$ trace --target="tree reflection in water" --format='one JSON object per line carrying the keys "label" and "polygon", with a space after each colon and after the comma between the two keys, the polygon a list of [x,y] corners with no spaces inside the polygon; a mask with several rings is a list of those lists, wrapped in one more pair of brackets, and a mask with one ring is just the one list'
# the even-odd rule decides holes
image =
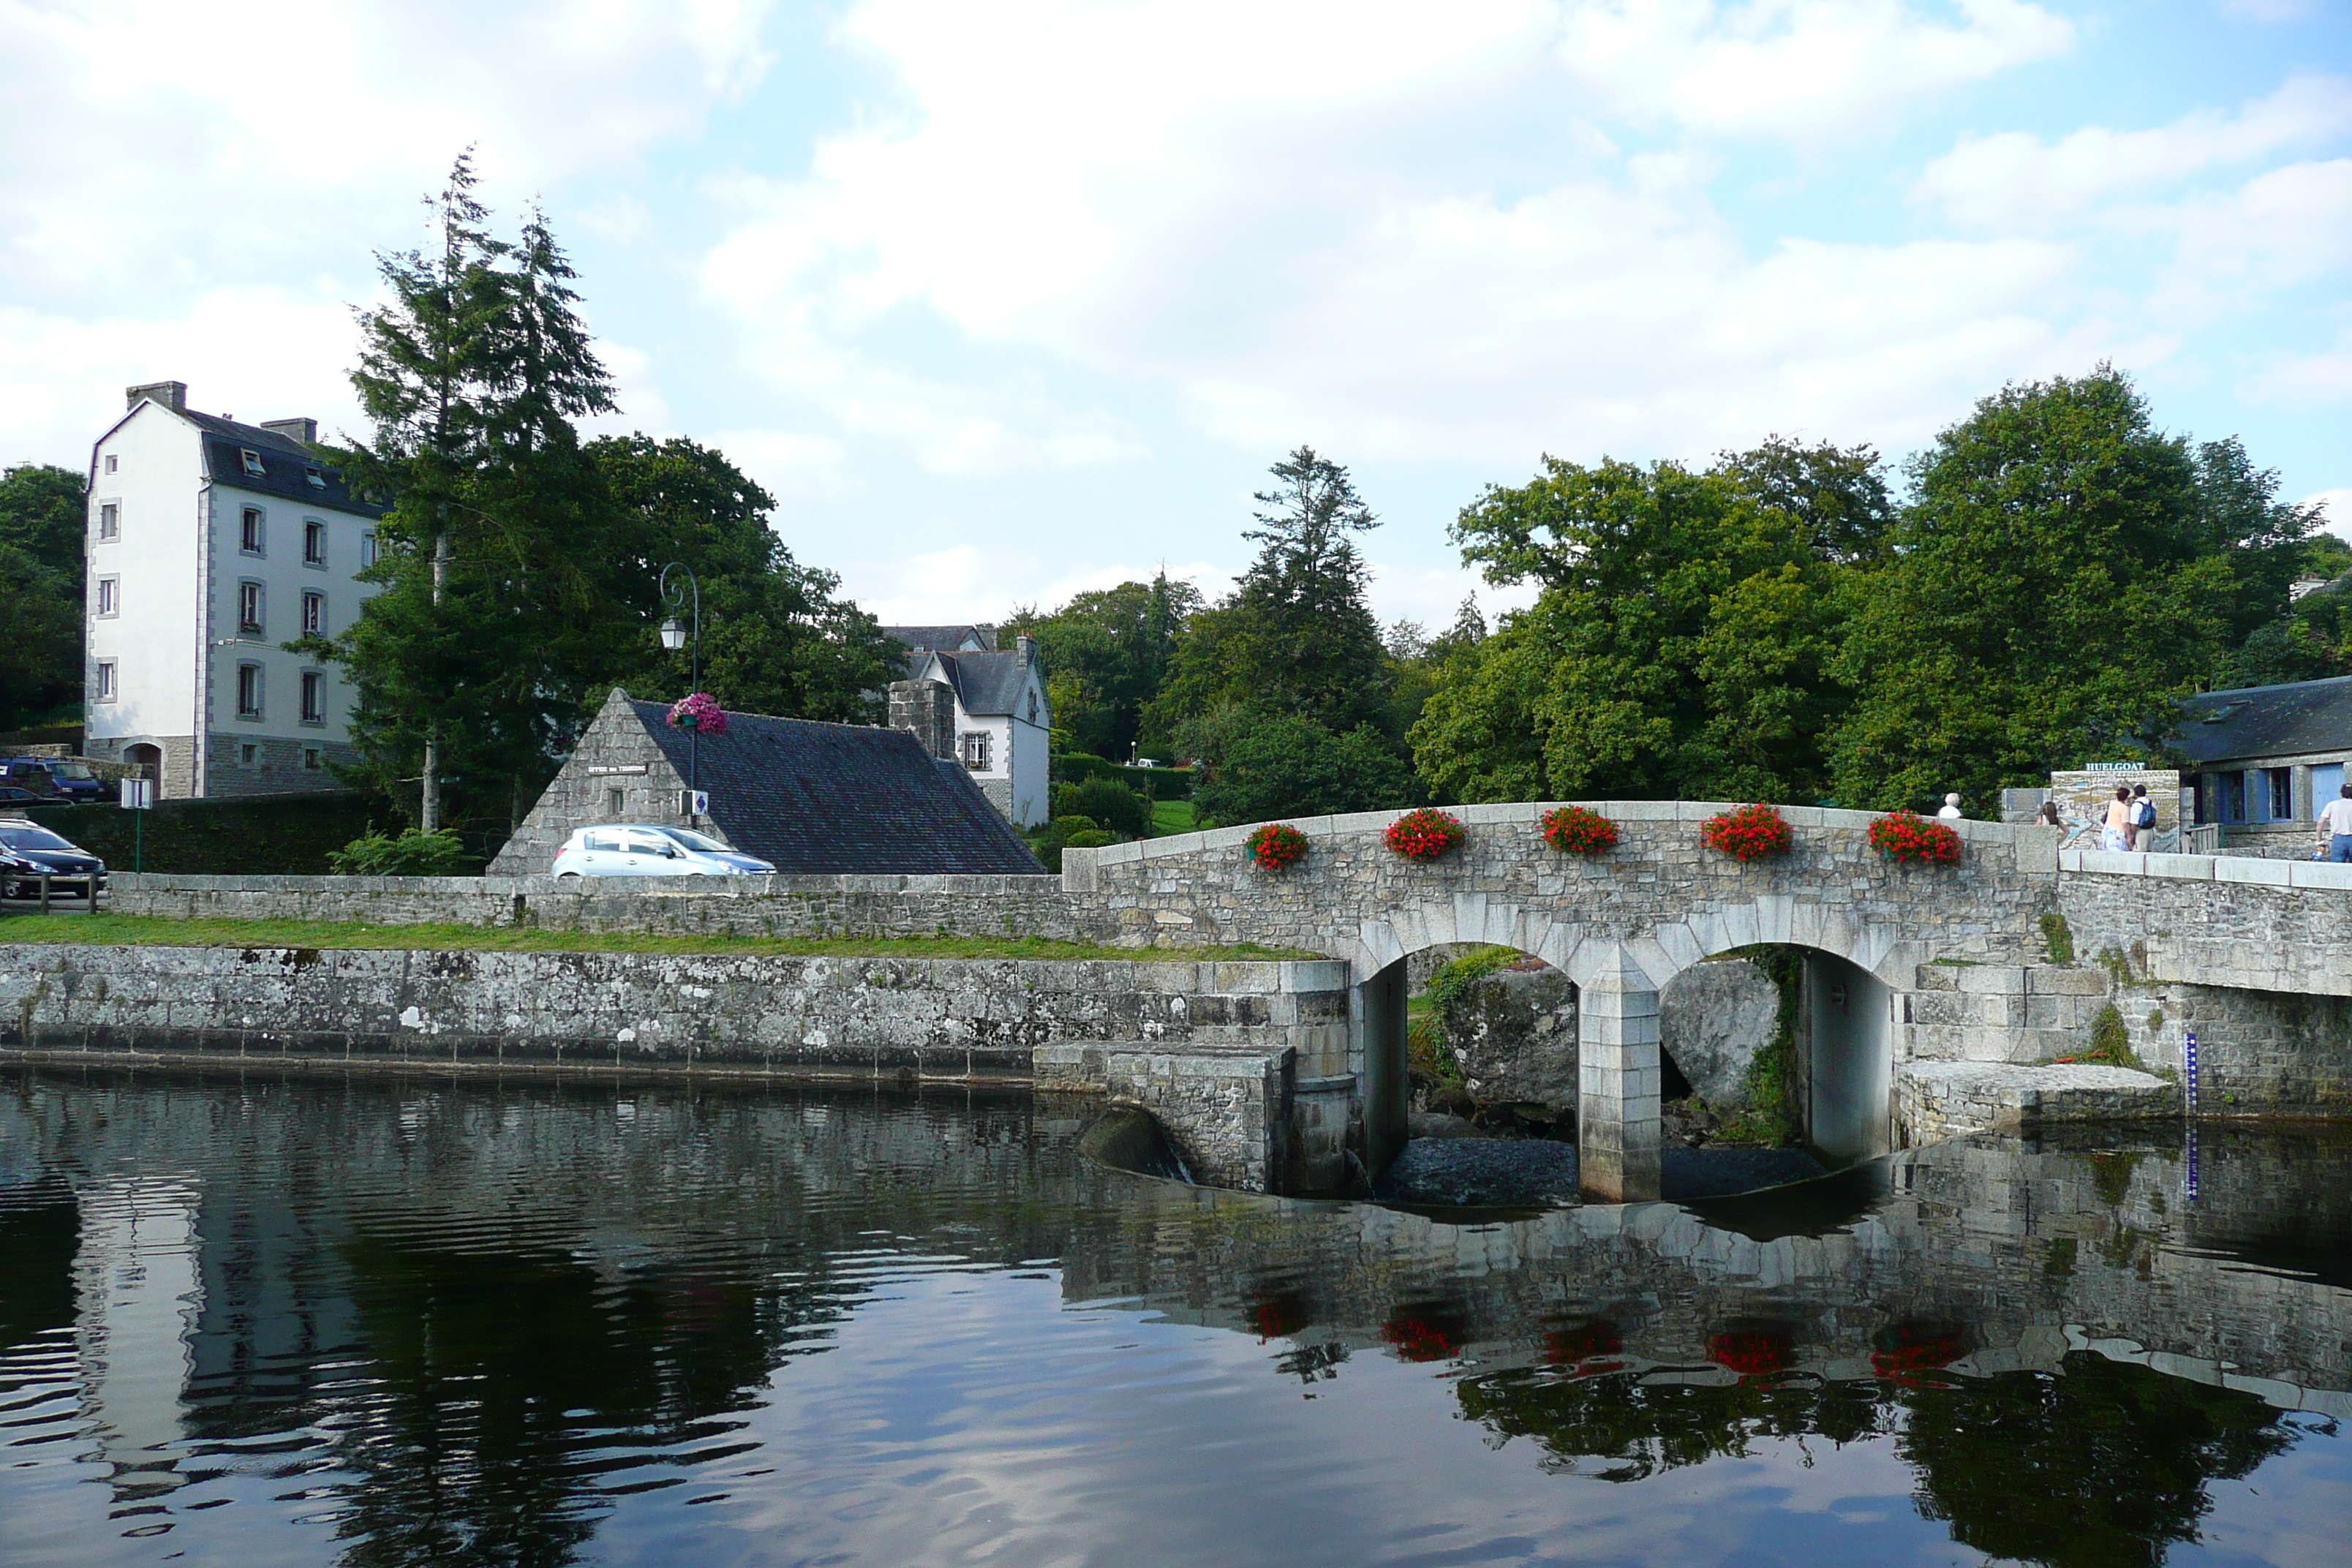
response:
{"label": "tree reflection in water", "polygon": [[[1979,1552],[2070,1568],[2154,1563],[2197,1535],[2220,1482],[2247,1477],[2327,1424],[2283,1413],[2252,1394],[2133,1363],[2128,1342],[2328,1401],[2352,1386],[2352,1296],[2330,1282],[2352,1254],[2352,1147],[2316,1131],[2214,1140],[2196,1210],[2180,1205],[2177,1150],[1952,1144],[1848,1177],[1789,1203],[1557,1213],[1470,1226],[1359,1204],[1285,1204],[1129,1178],[1076,1156],[1085,1109],[1025,1098],[431,1088],[386,1081],[137,1083],[95,1077],[79,1084],[38,1080],[0,1115],[0,1394],[21,1459],[0,1470],[0,1538],[112,1460],[113,1548],[166,1531],[215,1561],[236,1555],[246,1531],[319,1524],[346,1564],[555,1564],[616,1554],[610,1539],[696,1541],[707,1520],[823,1516],[831,1492],[951,1524],[966,1499],[922,1489],[935,1471],[964,1488],[998,1456],[954,1445],[973,1406],[1031,1410],[1077,1455],[1116,1451],[1085,1483],[1089,1511],[1151,1491],[1174,1448],[1213,1457],[1202,1479],[1236,1519],[1302,1507],[1285,1469],[1240,1457],[1277,1401],[1436,1386],[1370,1414],[1424,1446],[1440,1408],[1542,1456],[1514,1505],[1574,1521],[1629,1484],[1800,1444],[1817,1456],[1862,1445],[1907,1466],[1916,1514]],[[963,1282],[927,1301],[1028,1291],[953,1362],[877,1303],[908,1298],[936,1270]],[[792,1363],[841,1367],[846,1424],[793,1432]],[[1185,1427],[1137,1436],[1133,1405],[1086,1405],[1078,1389],[1189,1388]],[[866,1430],[933,1407],[907,1471],[877,1475]],[[172,1225],[129,1225],[96,1199],[146,1169]],[[1770,1541],[1786,1517],[1747,1499],[1728,1528]],[[1265,1371],[1216,1382],[1235,1338]],[[1378,1531],[1328,1544],[1375,1561]],[[1118,1319],[1093,1349],[1076,1324]],[[1169,1529],[1210,1531],[1180,1508]]]}

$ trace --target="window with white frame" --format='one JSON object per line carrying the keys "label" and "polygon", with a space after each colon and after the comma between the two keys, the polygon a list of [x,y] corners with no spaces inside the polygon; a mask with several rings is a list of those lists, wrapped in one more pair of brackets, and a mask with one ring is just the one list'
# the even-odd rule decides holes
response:
{"label": "window with white frame", "polygon": [[119,458],[115,455],[109,454],[103,459],[103,471],[110,474],[118,471],[119,466]]}
{"label": "window with white frame", "polygon": [[300,721],[310,724],[324,723],[324,674],[317,670],[305,670],[300,676]]}
{"label": "window with white frame", "polygon": [[110,501],[100,504],[98,537],[101,542],[116,541],[120,538],[121,510],[119,503]]}
{"label": "window with white frame", "polygon": [[263,715],[263,667],[257,663],[245,662],[237,665],[236,691],[237,717],[259,720]]}
{"label": "window with white frame", "polygon": [[304,538],[303,559],[306,565],[323,568],[327,561],[327,526],[320,520],[307,520],[304,524]]}
{"label": "window with white frame", "polygon": [[261,634],[265,629],[265,592],[263,584],[249,580],[239,583],[238,626],[241,634]]}
{"label": "window with white frame", "polygon": [[266,536],[264,513],[260,508],[247,507],[241,510],[240,550],[247,554],[260,555],[265,553]]}
{"label": "window with white frame", "polygon": [[961,738],[961,760],[969,771],[982,773],[989,771],[991,766],[991,736],[986,731],[966,732]]}
{"label": "window with white frame", "polygon": [[110,701],[115,700],[117,692],[117,660],[98,660],[95,666],[93,700]]}
{"label": "window with white frame", "polygon": [[258,451],[247,448],[239,450],[244,473],[252,477],[265,477],[266,471]]}
{"label": "window with white frame", "polygon": [[120,579],[114,576],[102,576],[96,581],[96,615],[101,617],[114,617],[120,614]]}
{"label": "window with white frame", "polygon": [[326,599],[323,593],[307,592],[302,596],[302,630],[305,635],[324,635],[326,628]]}
{"label": "window with white frame", "polygon": [[361,564],[363,569],[374,565],[378,557],[377,535],[371,531],[362,534],[361,541]]}

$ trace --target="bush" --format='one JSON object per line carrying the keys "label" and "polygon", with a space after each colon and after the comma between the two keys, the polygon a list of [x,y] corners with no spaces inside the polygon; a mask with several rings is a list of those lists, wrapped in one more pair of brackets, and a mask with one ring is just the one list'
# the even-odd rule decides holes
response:
{"label": "bush", "polygon": [[1113,829],[1132,837],[1145,837],[1149,826],[1149,806],[1140,795],[1115,779],[1097,776],[1053,787],[1054,817],[1083,816],[1090,820],[1090,827]]}
{"label": "bush", "polygon": [[1119,841],[1116,834],[1098,828],[1078,832],[1068,837],[1064,843],[1068,847],[1089,848],[1106,847]]}
{"label": "bush", "polygon": [[411,828],[394,837],[372,830],[328,856],[334,874],[348,876],[457,876],[471,874],[478,866],[455,831],[446,829],[428,834]]}
{"label": "bush", "polygon": [[1296,717],[1272,717],[1229,710],[1191,726],[1185,739],[1202,759],[1191,790],[1198,826],[1228,825],[1391,808],[1412,804],[1421,796],[1408,763],[1369,725],[1339,735],[1315,721]]}
{"label": "bush", "polygon": [[1066,840],[1072,834],[1098,829],[1102,825],[1092,818],[1083,815],[1072,814],[1055,817],[1050,826],[1050,830],[1057,833]]}

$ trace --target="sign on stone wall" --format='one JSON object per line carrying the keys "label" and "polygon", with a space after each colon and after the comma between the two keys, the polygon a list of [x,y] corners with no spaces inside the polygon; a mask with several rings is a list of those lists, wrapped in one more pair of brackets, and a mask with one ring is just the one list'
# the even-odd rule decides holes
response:
{"label": "sign on stone wall", "polygon": [[2051,799],[2057,804],[2062,832],[2061,847],[2099,849],[2107,808],[2118,787],[2135,788],[2144,784],[2158,811],[2155,833],[2143,832],[2134,847],[2142,851],[2178,852],[2180,846],[2182,789],[2180,773],[2176,770],[2108,764],[2084,770],[2051,773]]}

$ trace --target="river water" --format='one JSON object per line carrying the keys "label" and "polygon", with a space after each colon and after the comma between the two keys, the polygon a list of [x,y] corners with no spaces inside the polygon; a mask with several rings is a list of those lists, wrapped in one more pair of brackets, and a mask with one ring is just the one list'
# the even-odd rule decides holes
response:
{"label": "river water", "polygon": [[2084,1145],[1950,1142],[1783,1194],[1698,1205],[1475,1214],[1248,1198],[1106,1171],[1075,1150],[1088,1105],[1035,1097],[211,1076],[171,1079],[33,1073],[0,1096],[0,1563],[1344,1564],[1454,1563],[2344,1564],[2352,1548],[2352,1142],[2326,1131],[2200,1128],[2193,1152],[2177,1126]]}

